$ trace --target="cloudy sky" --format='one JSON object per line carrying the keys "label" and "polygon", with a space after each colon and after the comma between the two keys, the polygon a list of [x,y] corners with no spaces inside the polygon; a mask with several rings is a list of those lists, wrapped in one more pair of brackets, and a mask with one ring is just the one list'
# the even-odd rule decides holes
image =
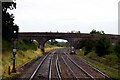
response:
{"label": "cloudy sky", "polygon": [[118,32],[118,3],[120,0],[35,0],[16,0],[17,4],[17,9],[12,11],[11,11],[15,16],[15,22],[20,28],[20,32],[58,32],[66,32],[75,31],[79,31],[82,33],[89,33],[92,29],[101,30],[105,31],[105,33],[110,34],[117,34]]}

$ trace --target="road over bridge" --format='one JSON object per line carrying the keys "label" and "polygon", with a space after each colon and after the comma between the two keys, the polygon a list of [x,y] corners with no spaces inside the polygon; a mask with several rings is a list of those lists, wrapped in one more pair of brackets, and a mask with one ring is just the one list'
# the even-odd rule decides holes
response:
{"label": "road over bridge", "polygon": [[[20,32],[19,35],[19,39],[30,40],[37,40],[39,43],[41,49],[44,53],[44,45],[48,40],[53,39],[63,39],[67,40],[70,44],[70,46],[75,46],[76,45],[78,41],[85,39],[92,38],[90,39],[95,39],[95,40],[99,38],[100,37],[102,37],[98,34],[94,34],[84,33],[61,33],[55,32],[57,33],[53,32],[55,33],[51,32]],[[105,34],[108,39],[111,39],[109,40],[113,43],[116,43],[118,39],[118,35],[106,34]]]}

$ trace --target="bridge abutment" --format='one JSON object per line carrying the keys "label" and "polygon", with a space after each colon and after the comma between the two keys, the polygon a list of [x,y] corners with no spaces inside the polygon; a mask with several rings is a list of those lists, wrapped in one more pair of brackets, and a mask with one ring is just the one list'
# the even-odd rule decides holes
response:
{"label": "bridge abutment", "polygon": [[43,45],[39,44],[39,47],[41,50],[43,54],[45,51],[44,45],[42,44]]}

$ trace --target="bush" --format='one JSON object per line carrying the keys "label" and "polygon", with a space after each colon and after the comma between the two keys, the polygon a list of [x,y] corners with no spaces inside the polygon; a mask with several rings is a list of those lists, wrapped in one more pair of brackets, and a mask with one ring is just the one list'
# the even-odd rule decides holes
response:
{"label": "bush", "polygon": [[8,41],[7,42],[4,38],[2,41],[2,51],[10,51],[11,53],[12,49],[12,42]]}
{"label": "bush", "polygon": [[21,50],[25,51],[29,49],[36,50],[37,48],[37,44],[36,46],[33,42],[20,40],[17,42],[17,47],[20,51]]}
{"label": "bush", "polygon": [[116,62],[118,61],[118,56],[114,53],[112,53],[108,55],[105,55],[105,57],[107,60],[111,59],[111,61]]}
{"label": "bush", "polygon": [[79,41],[79,45],[77,47],[78,49],[83,48],[84,48],[85,54],[83,55],[86,55],[93,50],[96,44],[96,42],[94,40],[90,39],[84,39],[86,40]]}
{"label": "bush", "polygon": [[92,51],[96,44],[94,40],[90,39],[87,39],[85,43],[85,51],[88,53]]}
{"label": "bush", "polygon": [[96,58],[97,56],[95,52],[94,51],[90,51],[92,52],[89,52],[86,56],[90,58]]}
{"label": "bush", "polygon": [[96,50],[97,55],[101,57],[102,56],[110,53],[109,47],[110,49],[111,43],[109,39],[108,39],[104,36],[102,36],[97,42],[95,52]]}
{"label": "bush", "polygon": [[120,39],[116,45],[115,44],[114,50],[117,56],[120,58]]}

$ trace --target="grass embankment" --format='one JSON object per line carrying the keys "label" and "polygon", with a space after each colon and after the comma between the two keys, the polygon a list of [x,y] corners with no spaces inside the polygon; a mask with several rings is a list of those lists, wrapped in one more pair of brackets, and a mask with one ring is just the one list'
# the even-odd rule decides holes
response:
{"label": "grass embankment", "polygon": [[45,52],[48,52],[53,49],[60,48],[64,48],[62,47],[58,47],[57,45],[53,45],[46,43],[45,46]]}
{"label": "grass embankment", "polygon": [[[39,45],[29,42],[20,40],[18,41],[17,42],[17,51],[18,49],[16,56],[16,67],[17,69],[26,63],[35,58],[38,56],[42,56],[42,51],[38,48],[36,47]],[[13,57],[12,50],[12,43],[10,42],[6,42],[8,41],[3,40],[3,44],[2,48],[3,46],[2,53],[2,74],[1,73],[0,75],[4,76],[2,77],[5,78],[9,77],[12,75],[8,75],[8,67],[9,65],[11,69],[9,70],[12,70],[12,63],[13,59],[12,55]],[[59,48],[59,47],[48,44],[46,44],[45,47],[45,52],[47,52],[53,49],[58,48]],[[17,73],[19,73],[18,71]]]}
{"label": "grass embankment", "polygon": [[[27,62],[28,62],[32,59],[38,57],[36,56],[41,56],[42,54],[41,50],[37,48],[38,47],[34,44],[29,42],[19,41],[17,43],[17,49],[18,47],[17,51],[18,49],[16,56],[16,68],[19,68],[20,67]],[[0,75],[4,76],[2,77],[4,78],[5,77],[9,77],[8,72],[8,67],[9,65],[11,69],[9,70],[12,70],[12,63],[13,59],[12,55],[13,57],[12,50],[12,44],[10,42],[4,41],[3,42],[2,57],[2,74],[1,73]]]}
{"label": "grass embankment", "polygon": [[88,53],[85,57],[84,55],[84,51],[82,50],[78,50],[77,49],[76,54],[83,58],[90,64],[95,67],[104,72],[113,79],[116,80],[120,80],[119,69],[120,69],[119,65],[120,65],[119,61],[118,56],[117,57],[115,53],[112,53],[108,55],[106,55],[102,57],[98,57],[95,52],[92,52]]}

